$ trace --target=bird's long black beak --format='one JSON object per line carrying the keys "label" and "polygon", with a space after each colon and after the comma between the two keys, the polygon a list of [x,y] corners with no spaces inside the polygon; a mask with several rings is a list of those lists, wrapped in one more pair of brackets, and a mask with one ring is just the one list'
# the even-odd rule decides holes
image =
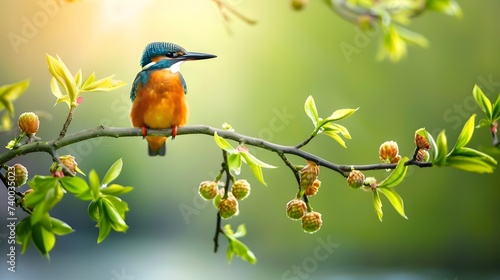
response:
{"label": "bird's long black beak", "polygon": [[202,53],[192,52],[188,52],[180,57],[182,57],[182,60],[198,60],[209,59],[217,57],[218,56],[210,54]]}

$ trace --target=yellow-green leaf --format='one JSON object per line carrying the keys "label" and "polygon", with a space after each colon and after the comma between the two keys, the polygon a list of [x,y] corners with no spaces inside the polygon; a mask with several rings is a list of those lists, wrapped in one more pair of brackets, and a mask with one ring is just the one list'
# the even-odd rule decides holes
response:
{"label": "yellow-green leaf", "polygon": [[472,114],[472,115],[466,123],[463,128],[452,151],[452,153],[454,149],[458,149],[463,147],[468,144],[468,143],[472,137],[474,132],[475,122],[475,114]]}
{"label": "yellow-green leaf", "polygon": [[310,118],[314,125],[316,127],[319,119],[317,109],[314,100],[312,96],[308,96],[308,97],[305,102],[304,107],[305,112],[308,117]]}
{"label": "yellow-green leaf", "polygon": [[100,197],[101,193],[100,192],[100,183],[99,178],[97,172],[93,169],[92,169],[89,174],[88,181],[89,179],[89,185],[92,195],[92,196],[94,199],[95,200]]}
{"label": "yellow-green leaf", "polygon": [[1,130],[7,131],[11,129],[12,127],[12,122],[8,113],[4,113],[1,120],[1,126],[2,124]]}
{"label": "yellow-green leaf", "polygon": [[400,184],[405,177],[407,172],[408,166],[405,166],[405,162],[408,161],[408,157],[403,157],[399,162],[396,167],[391,173],[388,177],[378,184],[378,187],[389,188],[395,187],[396,185]]}
{"label": "yellow-green leaf", "polygon": [[118,88],[123,86],[127,84],[121,80],[113,79],[115,75],[111,75],[107,77],[106,77],[82,86],[82,92],[86,92],[105,91],[111,91]]}
{"label": "yellow-green leaf", "polygon": [[437,138],[436,143],[437,148],[435,152],[436,156],[434,160],[432,161],[433,165],[439,166],[443,166],[445,164],[446,160],[446,156],[448,153],[447,139],[445,134],[445,130],[442,130],[439,134]]}
{"label": "yellow-green leaf", "polygon": [[57,97],[59,100],[62,96],[63,98],[63,95],[59,87],[58,82],[55,77],[52,77],[50,83],[51,91],[55,97]]}
{"label": "yellow-green leaf", "polygon": [[491,120],[492,116],[492,106],[491,102],[485,95],[478,85],[476,84],[473,89],[473,96],[480,108],[485,114],[487,118],[487,119]]}
{"label": "yellow-green leaf", "polygon": [[383,193],[384,194],[395,209],[403,218],[407,219],[407,217],[404,212],[404,204],[402,199],[399,195],[394,189],[390,188],[381,188],[377,187],[376,191],[377,190]]}
{"label": "yellow-green leaf", "polygon": [[47,60],[49,71],[52,75],[59,83],[68,94],[72,104],[76,104],[77,92],[75,79],[67,67],[59,56],[57,56],[57,59],[47,54]]}
{"label": "yellow-green leaf", "polygon": [[264,180],[262,171],[262,167],[257,164],[253,161],[250,158],[248,153],[240,153],[243,158],[250,168],[254,174],[254,175],[258,180],[260,182],[264,185],[267,186],[266,182]]}
{"label": "yellow-green leaf", "polygon": [[339,143],[342,147],[347,148],[345,142],[337,133],[338,132],[326,130],[321,133],[330,137]]}
{"label": "yellow-green leaf", "polygon": [[75,79],[75,83],[77,87],[81,87],[82,79],[82,71],[80,68],[77,73],[76,73],[74,77]]}
{"label": "yellow-green leaf", "polygon": [[329,121],[327,122],[339,120],[348,117],[356,112],[359,108],[355,108],[357,109],[339,109],[333,112],[327,119],[323,120],[323,122]]}
{"label": "yellow-green leaf", "polygon": [[214,139],[217,145],[222,149],[229,153],[233,153],[237,152],[235,148],[230,145],[228,141],[218,135],[216,131],[214,134]]}
{"label": "yellow-green leaf", "polygon": [[481,173],[493,173],[495,169],[495,165],[493,165],[479,158],[475,158],[466,156],[456,155],[450,155],[446,160],[446,165],[466,171],[470,172]]}
{"label": "yellow-green leaf", "polygon": [[25,80],[12,84],[4,85],[0,87],[0,110],[4,108],[9,112],[12,117],[14,113],[14,107],[12,102],[22,95],[28,87],[29,85],[29,80]]}
{"label": "yellow-green leaf", "polygon": [[382,206],[382,205],[378,191],[373,191],[373,202],[374,208],[376,212],[378,219],[382,222],[383,215]]}
{"label": "yellow-green leaf", "polygon": [[123,164],[123,162],[121,158],[120,158],[112,164],[113,165],[109,168],[102,181],[102,187],[104,187],[111,182],[117,178],[121,172]]}
{"label": "yellow-green leaf", "polygon": [[32,226],[32,239],[34,244],[41,254],[48,257],[48,253],[52,250],[54,246],[56,241],[54,233],[53,233],[46,229],[40,224],[36,224]]}

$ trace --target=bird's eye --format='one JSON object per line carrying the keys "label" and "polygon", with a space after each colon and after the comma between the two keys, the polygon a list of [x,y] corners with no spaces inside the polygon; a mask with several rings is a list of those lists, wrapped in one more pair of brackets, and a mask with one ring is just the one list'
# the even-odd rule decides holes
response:
{"label": "bird's eye", "polygon": [[167,57],[172,58],[176,58],[180,56],[184,55],[184,53],[179,51],[180,52],[171,52],[167,53]]}

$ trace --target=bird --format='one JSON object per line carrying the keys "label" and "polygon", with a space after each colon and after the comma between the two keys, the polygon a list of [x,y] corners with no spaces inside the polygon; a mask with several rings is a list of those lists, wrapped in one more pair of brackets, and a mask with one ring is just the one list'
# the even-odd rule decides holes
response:
{"label": "bird", "polygon": [[188,117],[188,105],[185,96],[187,92],[186,82],[179,71],[182,63],[186,61],[209,59],[217,57],[211,54],[195,52],[188,52],[182,47],[176,44],[167,42],[152,42],[145,47],[140,62],[142,69],[136,76],[132,85],[130,96],[132,103],[130,113],[130,117],[133,127],[141,128],[142,136],[148,141],[148,152],[149,156],[165,156],[166,152],[166,143],[167,137],[161,136],[147,136],[147,129],[172,129],[172,139],[174,139],[177,133],[177,127],[186,125]]}

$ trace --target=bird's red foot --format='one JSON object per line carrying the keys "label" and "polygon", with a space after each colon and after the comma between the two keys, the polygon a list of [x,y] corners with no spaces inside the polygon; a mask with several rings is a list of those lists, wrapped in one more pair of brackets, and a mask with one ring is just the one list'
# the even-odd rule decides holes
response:
{"label": "bird's red foot", "polygon": [[141,133],[143,137],[143,138],[147,136],[147,130],[146,126],[142,126],[141,129]]}
{"label": "bird's red foot", "polygon": [[175,139],[175,138],[177,134],[177,129],[178,127],[177,126],[173,126],[172,129],[172,140]]}

